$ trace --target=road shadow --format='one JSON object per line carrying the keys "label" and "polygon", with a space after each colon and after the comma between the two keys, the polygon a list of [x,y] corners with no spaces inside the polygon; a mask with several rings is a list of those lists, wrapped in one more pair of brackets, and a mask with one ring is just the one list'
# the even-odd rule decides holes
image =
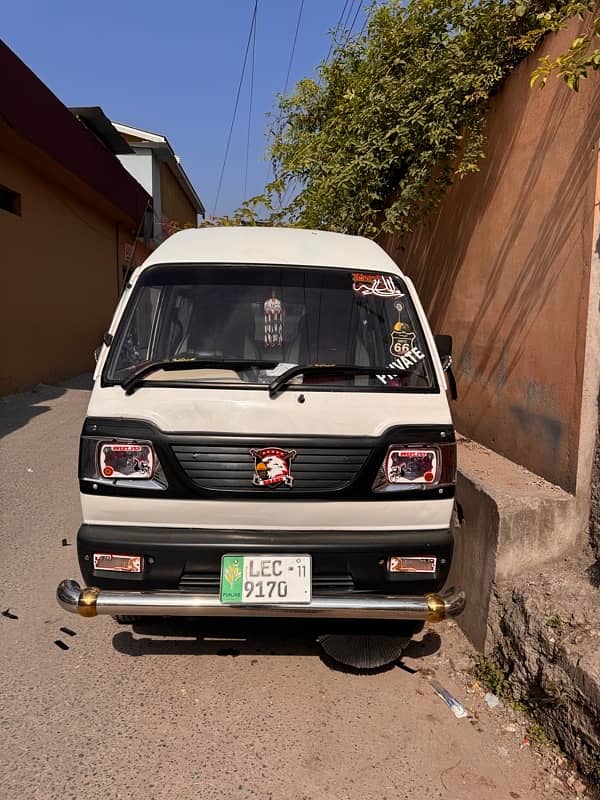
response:
{"label": "road shadow", "polygon": [[[347,621],[280,620],[226,620],[151,619],[123,627],[113,636],[112,645],[117,652],[134,657],[165,655],[179,655],[235,657],[288,656],[318,657],[327,667],[339,671],[357,674],[376,674],[398,666],[398,660],[374,670],[357,670],[339,663],[325,655],[317,641],[317,637],[327,634],[347,635],[367,634],[374,635],[415,636],[417,632],[413,623],[394,623],[393,630],[389,623],[359,623]],[[418,640],[412,639],[402,654],[415,660],[436,653],[441,645],[439,634],[428,632]]]}
{"label": "road shadow", "polygon": [[65,394],[69,390],[92,390],[92,376],[88,373],[84,373],[54,385],[40,384],[30,391],[22,393],[0,397],[0,439],[26,425],[33,419],[51,410],[50,402]]}

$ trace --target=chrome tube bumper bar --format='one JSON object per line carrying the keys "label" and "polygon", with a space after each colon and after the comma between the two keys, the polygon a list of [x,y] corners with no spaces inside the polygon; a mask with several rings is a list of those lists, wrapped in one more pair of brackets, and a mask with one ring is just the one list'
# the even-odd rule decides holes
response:
{"label": "chrome tube bumper bar", "polygon": [[101,615],[198,616],[310,618],[314,617],[333,618],[420,620],[435,622],[460,614],[464,608],[466,600],[465,592],[452,588],[441,594],[430,594],[423,596],[402,596],[361,593],[314,596],[309,604],[230,605],[221,603],[217,594],[199,594],[176,591],[130,591],[100,590],[93,587],[81,589],[75,580],[65,580],[57,587],[57,599],[60,606],[67,611],[89,617]]}

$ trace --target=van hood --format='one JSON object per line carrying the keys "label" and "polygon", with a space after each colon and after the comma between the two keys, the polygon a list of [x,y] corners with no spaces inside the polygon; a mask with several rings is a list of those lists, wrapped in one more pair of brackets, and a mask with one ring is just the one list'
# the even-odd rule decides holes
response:
{"label": "van hood", "polygon": [[[126,395],[121,386],[100,387],[95,385],[88,408],[88,416],[143,420],[152,423],[165,433],[182,432],[264,434],[354,435],[379,436],[391,427],[399,425],[451,425],[452,421],[446,395],[439,392],[429,393],[318,391],[290,389],[271,399],[267,387],[258,389],[165,387],[143,386],[131,395]],[[302,395],[305,402],[298,402]]]}

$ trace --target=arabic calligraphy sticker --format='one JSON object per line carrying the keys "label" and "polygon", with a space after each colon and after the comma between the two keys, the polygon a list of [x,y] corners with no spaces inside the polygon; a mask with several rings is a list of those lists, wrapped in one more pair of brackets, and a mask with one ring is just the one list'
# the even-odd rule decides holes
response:
{"label": "arabic calligraphy sticker", "polygon": [[352,287],[354,292],[360,295],[367,296],[373,296],[385,298],[399,298],[404,296],[396,284],[392,276],[380,274],[364,273],[353,273],[352,276],[353,283]]}

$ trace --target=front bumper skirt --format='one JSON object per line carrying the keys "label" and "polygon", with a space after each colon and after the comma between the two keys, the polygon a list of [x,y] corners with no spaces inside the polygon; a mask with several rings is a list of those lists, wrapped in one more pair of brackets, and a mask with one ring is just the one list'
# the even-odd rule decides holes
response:
{"label": "front bumper skirt", "polygon": [[465,605],[465,593],[457,589],[450,589],[442,594],[429,594],[422,596],[399,596],[359,592],[336,595],[314,596],[309,604],[230,605],[221,603],[218,596],[213,594],[200,594],[177,591],[130,591],[102,590],[92,587],[82,589],[75,580],[65,580],[57,588],[57,599],[60,606],[67,611],[86,617],[101,615],[194,616],[308,618],[329,618],[419,620],[438,622],[461,613]]}

